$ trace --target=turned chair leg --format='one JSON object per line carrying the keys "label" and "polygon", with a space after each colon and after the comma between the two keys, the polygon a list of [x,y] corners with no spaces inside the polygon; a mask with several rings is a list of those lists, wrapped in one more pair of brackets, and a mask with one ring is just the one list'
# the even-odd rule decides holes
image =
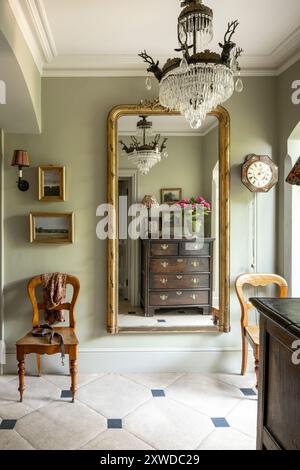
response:
{"label": "turned chair leg", "polygon": [[77,389],[77,371],[78,373],[77,364],[77,360],[71,359],[70,361],[70,365],[71,383],[72,400],[73,404],[75,400],[75,396]]}
{"label": "turned chair leg", "polygon": [[256,388],[258,388],[259,374],[259,350],[257,347],[254,351],[254,363],[256,378]]}
{"label": "turned chair leg", "polygon": [[22,357],[18,359],[18,368],[19,382],[19,386],[18,390],[20,393],[20,402],[24,401],[23,400],[23,393],[25,389],[25,362],[24,357]]}
{"label": "turned chair leg", "polygon": [[39,354],[36,355],[37,364],[38,376],[41,376],[42,375],[41,368],[41,355]]}
{"label": "turned chair leg", "polygon": [[241,371],[241,375],[245,375],[247,370],[248,360],[248,343],[246,338],[243,334],[242,341],[242,362]]}

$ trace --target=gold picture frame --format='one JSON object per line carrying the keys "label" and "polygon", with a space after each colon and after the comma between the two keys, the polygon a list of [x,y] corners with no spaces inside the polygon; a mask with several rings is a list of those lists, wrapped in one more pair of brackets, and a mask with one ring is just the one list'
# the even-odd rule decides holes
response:
{"label": "gold picture frame", "polygon": [[35,212],[30,214],[30,243],[56,244],[69,244],[74,243],[74,213],[65,213]]}
{"label": "gold picture frame", "polygon": [[[165,204],[170,205],[174,204],[182,200],[182,188],[162,188],[161,191],[161,204]],[[178,198],[172,196],[176,196],[177,193]],[[170,197],[165,197],[168,196]]]}
{"label": "gold picture frame", "polygon": [[[183,333],[187,332],[200,333],[209,333],[230,332],[230,117],[228,112],[223,106],[219,106],[208,114],[217,118],[219,125],[219,160],[220,164],[219,175],[219,190],[221,203],[219,207],[219,255],[220,259],[219,276],[220,307],[218,314],[218,325],[198,327],[155,328],[141,327],[135,329],[118,326],[118,237],[108,239],[107,262],[108,271],[107,282],[107,332],[111,334],[127,333]],[[118,222],[117,218],[118,206],[118,121],[122,116],[143,115],[151,116],[158,115],[180,115],[179,112],[169,110],[161,106],[157,99],[153,102],[143,102],[139,104],[119,105],[113,108],[108,116],[108,144],[107,163],[108,167],[107,174],[107,202],[117,209],[113,215],[112,228],[113,233],[118,233]]]}
{"label": "gold picture frame", "polygon": [[66,171],[64,166],[58,166],[49,165],[45,166],[38,166],[38,177],[39,199],[40,201],[49,202],[65,201],[66,192],[65,183],[65,175]]}

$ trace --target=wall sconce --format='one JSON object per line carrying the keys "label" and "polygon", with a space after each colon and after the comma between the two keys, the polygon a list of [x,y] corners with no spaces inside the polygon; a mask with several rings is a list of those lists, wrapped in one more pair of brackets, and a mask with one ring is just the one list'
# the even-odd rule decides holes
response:
{"label": "wall sconce", "polygon": [[11,166],[18,166],[19,170],[18,175],[18,179],[17,183],[18,185],[18,189],[23,192],[27,191],[29,188],[29,183],[25,180],[22,179],[23,175],[22,172],[23,174],[22,168],[24,167],[28,167],[30,166],[28,156],[28,152],[24,150],[15,150],[13,156]]}
{"label": "wall sconce", "polygon": [[299,158],[294,166],[286,179],[286,182],[292,185],[296,185],[300,186],[300,156]]}

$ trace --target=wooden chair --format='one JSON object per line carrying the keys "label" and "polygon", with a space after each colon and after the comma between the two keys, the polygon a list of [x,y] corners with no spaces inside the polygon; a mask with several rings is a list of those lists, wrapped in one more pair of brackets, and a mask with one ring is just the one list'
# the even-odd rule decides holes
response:
{"label": "wooden chair", "polygon": [[[72,400],[74,403],[77,384],[77,369],[78,347],[78,340],[75,333],[76,324],[74,310],[77,299],[79,294],[80,286],[79,280],[75,276],[67,275],[66,283],[73,286],[73,293],[71,303],[67,303],[57,306],[55,310],[69,310],[69,327],[54,327],[54,330],[61,334],[64,340],[65,354],[69,354],[69,366],[71,378],[71,384]],[[24,376],[25,378],[25,356],[34,352],[37,356],[37,366],[39,375],[41,375],[41,355],[45,354],[49,355],[56,354],[61,352],[60,344],[56,337],[54,337],[53,343],[49,345],[48,338],[44,337],[36,337],[32,335],[32,330],[21,339],[16,342],[18,366],[20,399],[22,403],[25,386]],[[33,307],[33,318],[32,323],[33,327],[39,327],[39,311],[45,309],[45,305],[37,302],[36,295],[36,289],[42,282],[42,276],[39,275],[29,281],[27,289],[28,294]]]}
{"label": "wooden chair", "polygon": [[284,278],[278,275],[272,274],[258,274],[254,273],[252,274],[243,274],[237,277],[235,285],[236,291],[241,307],[241,321],[242,343],[242,358],[241,375],[245,375],[247,369],[248,359],[248,347],[247,342],[249,342],[253,350],[255,362],[255,370],[257,381],[258,383],[259,359],[259,326],[255,325],[248,325],[248,312],[254,308],[252,304],[244,298],[243,287],[246,285],[250,285],[254,287],[264,287],[273,284],[278,285],[280,290],[280,298],[284,298],[287,296],[288,286]]}

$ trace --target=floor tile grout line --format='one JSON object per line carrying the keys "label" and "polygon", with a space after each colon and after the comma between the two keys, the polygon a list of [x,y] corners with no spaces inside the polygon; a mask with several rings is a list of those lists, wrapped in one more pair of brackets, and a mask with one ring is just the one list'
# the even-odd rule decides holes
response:
{"label": "floor tile grout line", "polygon": [[155,450],[160,450],[158,449],[157,449],[153,443],[151,443],[143,438],[142,438],[136,434],[132,431],[127,429],[128,428],[124,428],[125,431],[130,433],[135,437],[146,444],[147,445],[154,449]]}
{"label": "floor tile grout line", "polygon": [[80,398],[76,398],[76,401],[78,401],[82,404],[89,408],[95,412],[99,414],[107,420],[108,419],[122,419],[122,420],[130,414],[136,411],[139,407],[143,405],[153,398],[154,397],[149,397],[151,398],[146,399],[146,401],[145,401],[137,406],[137,407],[130,411],[121,418],[113,418],[107,417],[91,406],[87,404],[80,400]]}
{"label": "floor tile grout line", "polygon": [[31,443],[28,439],[23,436],[14,428],[13,431],[15,431],[17,435],[26,442],[35,450],[37,449],[31,444]]}
{"label": "floor tile grout line", "polygon": [[245,436],[249,438],[249,437],[255,440],[256,440],[256,436],[257,438],[256,434],[255,436],[245,433],[247,432],[242,431],[234,426],[230,426],[230,428],[235,429],[233,430],[237,431]]}
{"label": "floor tile grout line", "polygon": [[[83,387],[92,383],[98,379],[100,379],[106,375],[108,374],[104,374],[104,375],[99,376],[94,379],[93,379],[90,381],[81,385],[77,385],[77,390],[81,389]],[[41,377],[49,383],[56,386],[61,390],[63,390],[59,386],[55,384],[50,380],[45,377]],[[70,377],[70,381],[71,379],[71,377],[67,375],[61,375],[53,374],[53,375],[57,376],[66,377]],[[52,374],[47,374],[47,375],[51,375]]]}
{"label": "floor tile grout line", "polygon": [[204,439],[200,441],[200,442],[197,446],[195,450],[198,450],[199,446],[205,442],[216,430],[216,428],[215,428],[205,437],[204,438]]}
{"label": "floor tile grout line", "polygon": [[[135,380],[130,377],[130,378],[125,374],[119,374],[123,376],[124,376],[129,379],[133,381],[136,384],[141,385],[151,390],[153,390],[152,388],[147,385],[147,386]],[[186,374],[184,373],[180,373],[181,375],[175,379],[174,380],[173,382],[169,384],[165,387],[162,387],[163,391],[164,390],[175,383],[175,382],[181,378]],[[150,373],[149,375],[151,375]],[[154,373],[153,375],[155,375]]]}
{"label": "floor tile grout line", "polygon": [[[240,391],[241,391],[241,387],[238,386],[238,385],[226,382],[227,381],[217,378],[215,378],[213,379],[219,382],[228,386],[231,386],[238,389]],[[255,387],[255,385],[252,386],[254,387],[248,387],[246,388],[254,389]],[[205,376],[209,377],[207,378],[213,378],[209,376],[209,374]],[[247,387],[242,387],[245,388]]]}
{"label": "floor tile grout line", "polygon": [[[172,401],[183,406],[185,406],[190,409],[199,413],[211,419],[212,417],[204,412],[199,410],[193,406],[189,404],[180,402],[179,400],[173,397],[168,397],[166,394],[166,398],[167,398]],[[239,402],[243,399],[241,398],[236,398]],[[234,405],[234,407],[237,406],[238,403]],[[226,415],[222,417],[225,417],[225,419],[227,415]],[[231,409],[230,413],[232,411]]]}

